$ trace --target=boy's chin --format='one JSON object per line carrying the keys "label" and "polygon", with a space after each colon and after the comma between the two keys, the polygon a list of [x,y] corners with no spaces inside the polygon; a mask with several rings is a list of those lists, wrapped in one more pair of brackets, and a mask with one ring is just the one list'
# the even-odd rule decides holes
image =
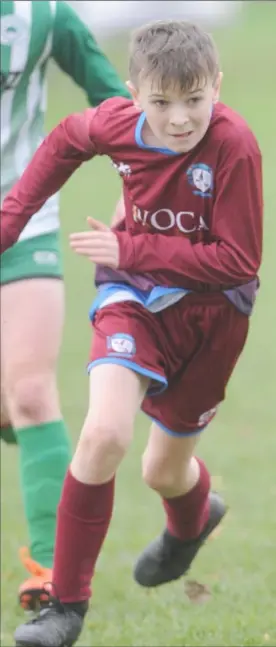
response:
{"label": "boy's chin", "polygon": [[166,147],[176,153],[186,153],[190,151],[194,148],[196,144],[190,141],[191,142],[185,141],[186,142],[181,141],[177,142],[170,142]]}

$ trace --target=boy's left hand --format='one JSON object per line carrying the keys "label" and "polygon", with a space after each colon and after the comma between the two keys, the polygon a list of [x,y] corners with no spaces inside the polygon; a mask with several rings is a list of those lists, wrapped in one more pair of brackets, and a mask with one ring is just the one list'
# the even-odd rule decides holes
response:
{"label": "boy's left hand", "polygon": [[71,247],[77,254],[88,257],[91,262],[102,265],[115,269],[117,269],[119,265],[119,245],[117,237],[111,230],[111,229],[102,223],[90,217],[87,220],[87,221],[91,231],[76,233],[71,234],[69,238]]}

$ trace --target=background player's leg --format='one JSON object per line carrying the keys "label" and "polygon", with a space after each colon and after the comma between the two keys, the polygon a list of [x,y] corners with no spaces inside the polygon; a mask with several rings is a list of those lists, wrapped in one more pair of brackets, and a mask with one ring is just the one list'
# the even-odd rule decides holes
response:
{"label": "background player's leg", "polygon": [[[2,378],[3,374],[2,365],[1,361],[1,380],[0,403],[0,440],[4,441],[8,444],[16,445],[17,443],[16,435],[10,422],[7,407],[5,400],[5,395],[3,382]],[[1,305],[0,308],[1,311]]]}
{"label": "background player's leg", "polygon": [[[64,313],[64,289],[62,281],[52,278],[34,279],[11,282],[1,287],[1,348],[2,376],[10,421],[16,433],[20,454],[20,464],[22,491],[30,538],[31,557],[47,569],[52,566],[57,508],[63,481],[70,458],[70,445],[68,435],[61,414],[56,379],[56,365],[62,336]],[[25,564],[36,574],[43,578],[43,571],[29,560]],[[27,588],[33,584],[27,581]],[[45,574],[49,580],[49,570]]]}
{"label": "background player's leg", "polygon": [[[4,441],[8,444],[16,445],[17,443],[16,435],[10,422],[7,404],[5,395],[4,376],[3,356],[2,349],[2,340],[1,342],[2,335],[0,335],[0,344],[1,348],[0,357],[0,373],[1,377],[0,384],[0,440]],[[1,332],[4,325],[4,321],[5,317],[2,306],[2,292],[0,288],[0,306],[1,328]]]}

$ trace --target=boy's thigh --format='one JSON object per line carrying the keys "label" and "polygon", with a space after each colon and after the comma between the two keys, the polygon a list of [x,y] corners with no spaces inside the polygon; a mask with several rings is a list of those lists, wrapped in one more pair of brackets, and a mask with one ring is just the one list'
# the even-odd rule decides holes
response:
{"label": "boy's thigh", "polygon": [[89,407],[87,417],[88,425],[101,433],[99,434],[103,436],[107,430],[116,437],[126,438],[132,435],[134,420],[148,387],[148,381],[146,377],[138,374],[124,366],[113,364],[98,364],[90,371],[89,386]]}
{"label": "boy's thigh", "polygon": [[64,316],[64,286],[62,280],[52,277],[32,278],[15,281],[1,286],[1,376],[4,382],[8,381],[12,383],[19,377],[40,372],[46,374],[55,370],[62,339]]}
{"label": "boy's thigh", "polygon": [[[144,400],[142,407],[143,411],[162,426],[168,433],[179,435],[193,434],[201,431],[215,415],[219,403],[224,400],[226,387],[246,340],[248,331],[248,318],[241,314],[230,304],[221,302],[217,307],[217,314],[213,304],[203,306],[201,314],[201,326],[195,326],[194,339],[190,338],[190,342],[193,352],[187,360],[183,359],[180,370],[170,376],[168,388],[164,392],[155,396],[147,396]],[[185,319],[181,335],[185,336]],[[197,324],[200,310],[197,310]],[[194,320],[190,318],[189,325]],[[198,335],[198,344],[195,342]]]}
{"label": "boy's thigh", "polygon": [[166,369],[162,347],[162,331],[158,318],[148,311],[141,305],[131,302],[124,302],[106,306],[98,310],[93,321],[93,328],[94,332],[90,352],[88,367],[88,373],[97,366],[103,364],[116,364],[128,368],[150,380],[148,394],[162,391],[167,385]]}

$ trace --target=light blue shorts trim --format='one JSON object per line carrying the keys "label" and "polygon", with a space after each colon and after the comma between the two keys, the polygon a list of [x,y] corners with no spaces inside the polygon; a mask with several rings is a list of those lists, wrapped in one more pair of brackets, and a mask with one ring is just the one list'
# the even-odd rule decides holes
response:
{"label": "light blue shorts trim", "polygon": [[176,432],[168,428],[161,423],[156,419],[149,416],[151,418],[152,422],[156,423],[164,432],[171,436],[176,437],[187,437],[191,436],[198,435],[207,428],[206,427],[206,426],[198,428],[192,431],[190,431]]}
{"label": "light blue shorts trim", "polygon": [[128,368],[139,374],[149,378],[149,379],[157,381],[160,385],[160,387],[150,388],[149,389],[146,395],[149,396],[158,395],[164,391],[167,387],[168,383],[165,377],[159,374],[144,368],[139,365],[138,364],[127,359],[110,357],[102,358],[93,361],[88,364],[87,369],[88,374],[90,374],[91,369],[98,365],[103,364],[115,364],[127,367]]}

